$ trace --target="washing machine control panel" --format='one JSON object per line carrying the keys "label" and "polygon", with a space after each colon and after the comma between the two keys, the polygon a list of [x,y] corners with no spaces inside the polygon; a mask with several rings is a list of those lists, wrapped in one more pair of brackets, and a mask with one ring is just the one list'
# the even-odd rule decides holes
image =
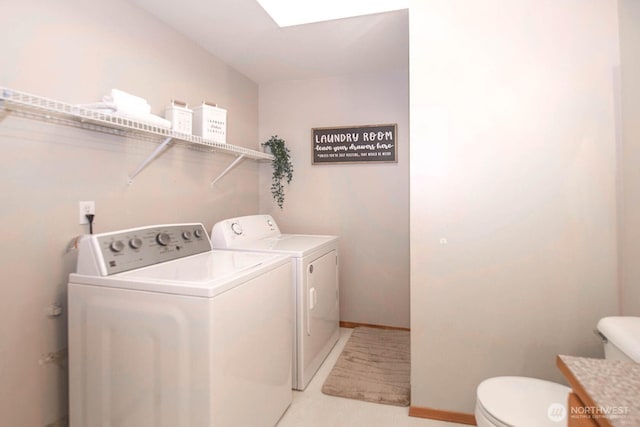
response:
{"label": "washing machine control panel", "polygon": [[93,264],[98,267],[97,275],[108,275],[172,260],[212,250],[211,243],[202,224],[178,224],[174,225],[167,225],[151,226],[86,236],[80,241],[78,264],[78,273],[90,275],[90,271],[80,271],[87,268],[88,257],[93,256],[95,259]]}

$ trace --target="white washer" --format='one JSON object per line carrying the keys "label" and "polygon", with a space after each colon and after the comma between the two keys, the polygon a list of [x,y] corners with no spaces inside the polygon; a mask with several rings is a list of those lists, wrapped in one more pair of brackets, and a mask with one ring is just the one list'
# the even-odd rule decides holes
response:
{"label": "white washer", "polygon": [[269,215],[253,215],[224,220],[217,223],[212,228],[211,237],[214,248],[285,254],[290,256],[295,267],[295,312],[293,382],[293,389],[304,390],[324,360],[339,338],[339,318],[338,237],[321,235],[282,234],[273,218]]}
{"label": "white washer", "polygon": [[202,224],[178,224],[146,227],[83,237],[79,243],[78,272],[70,275],[69,290],[70,423],[72,427],[116,426],[129,427],[177,427],[274,426],[291,402],[292,327],[291,266],[288,257],[279,255],[211,250],[211,243]]}

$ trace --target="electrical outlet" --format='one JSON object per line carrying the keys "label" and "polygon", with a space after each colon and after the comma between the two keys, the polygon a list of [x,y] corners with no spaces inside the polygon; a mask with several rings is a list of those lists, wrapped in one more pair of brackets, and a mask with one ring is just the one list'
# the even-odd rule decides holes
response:
{"label": "electrical outlet", "polygon": [[64,348],[56,352],[50,352],[46,355],[42,355],[41,359],[39,360],[39,364],[42,365],[53,363],[63,367],[63,363],[67,360],[68,356],[68,349]]}
{"label": "electrical outlet", "polygon": [[89,222],[85,215],[89,214],[95,214],[95,201],[79,201],[79,224],[88,224]]}

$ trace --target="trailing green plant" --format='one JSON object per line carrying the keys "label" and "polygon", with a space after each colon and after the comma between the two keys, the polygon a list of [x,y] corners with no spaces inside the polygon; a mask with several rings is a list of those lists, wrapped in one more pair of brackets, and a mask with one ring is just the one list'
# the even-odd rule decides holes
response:
{"label": "trailing green plant", "polygon": [[261,145],[265,147],[269,147],[274,157],[272,163],[273,169],[271,191],[274,198],[280,208],[283,209],[284,199],[285,197],[283,179],[286,179],[287,185],[291,182],[293,174],[293,166],[291,160],[289,149],[285,145],[285,141],[276,135],[275,135]]}

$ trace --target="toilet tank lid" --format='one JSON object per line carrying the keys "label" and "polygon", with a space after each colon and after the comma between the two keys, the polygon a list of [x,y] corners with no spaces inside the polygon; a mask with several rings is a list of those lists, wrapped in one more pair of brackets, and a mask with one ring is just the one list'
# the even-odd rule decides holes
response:
{"label": "toilet tank lid", "polygon": [[613,344],[617,347],[630,358],[636,362],[640,363],[640,317],[623,316],[604,317],[597,323],[597,329]]}

